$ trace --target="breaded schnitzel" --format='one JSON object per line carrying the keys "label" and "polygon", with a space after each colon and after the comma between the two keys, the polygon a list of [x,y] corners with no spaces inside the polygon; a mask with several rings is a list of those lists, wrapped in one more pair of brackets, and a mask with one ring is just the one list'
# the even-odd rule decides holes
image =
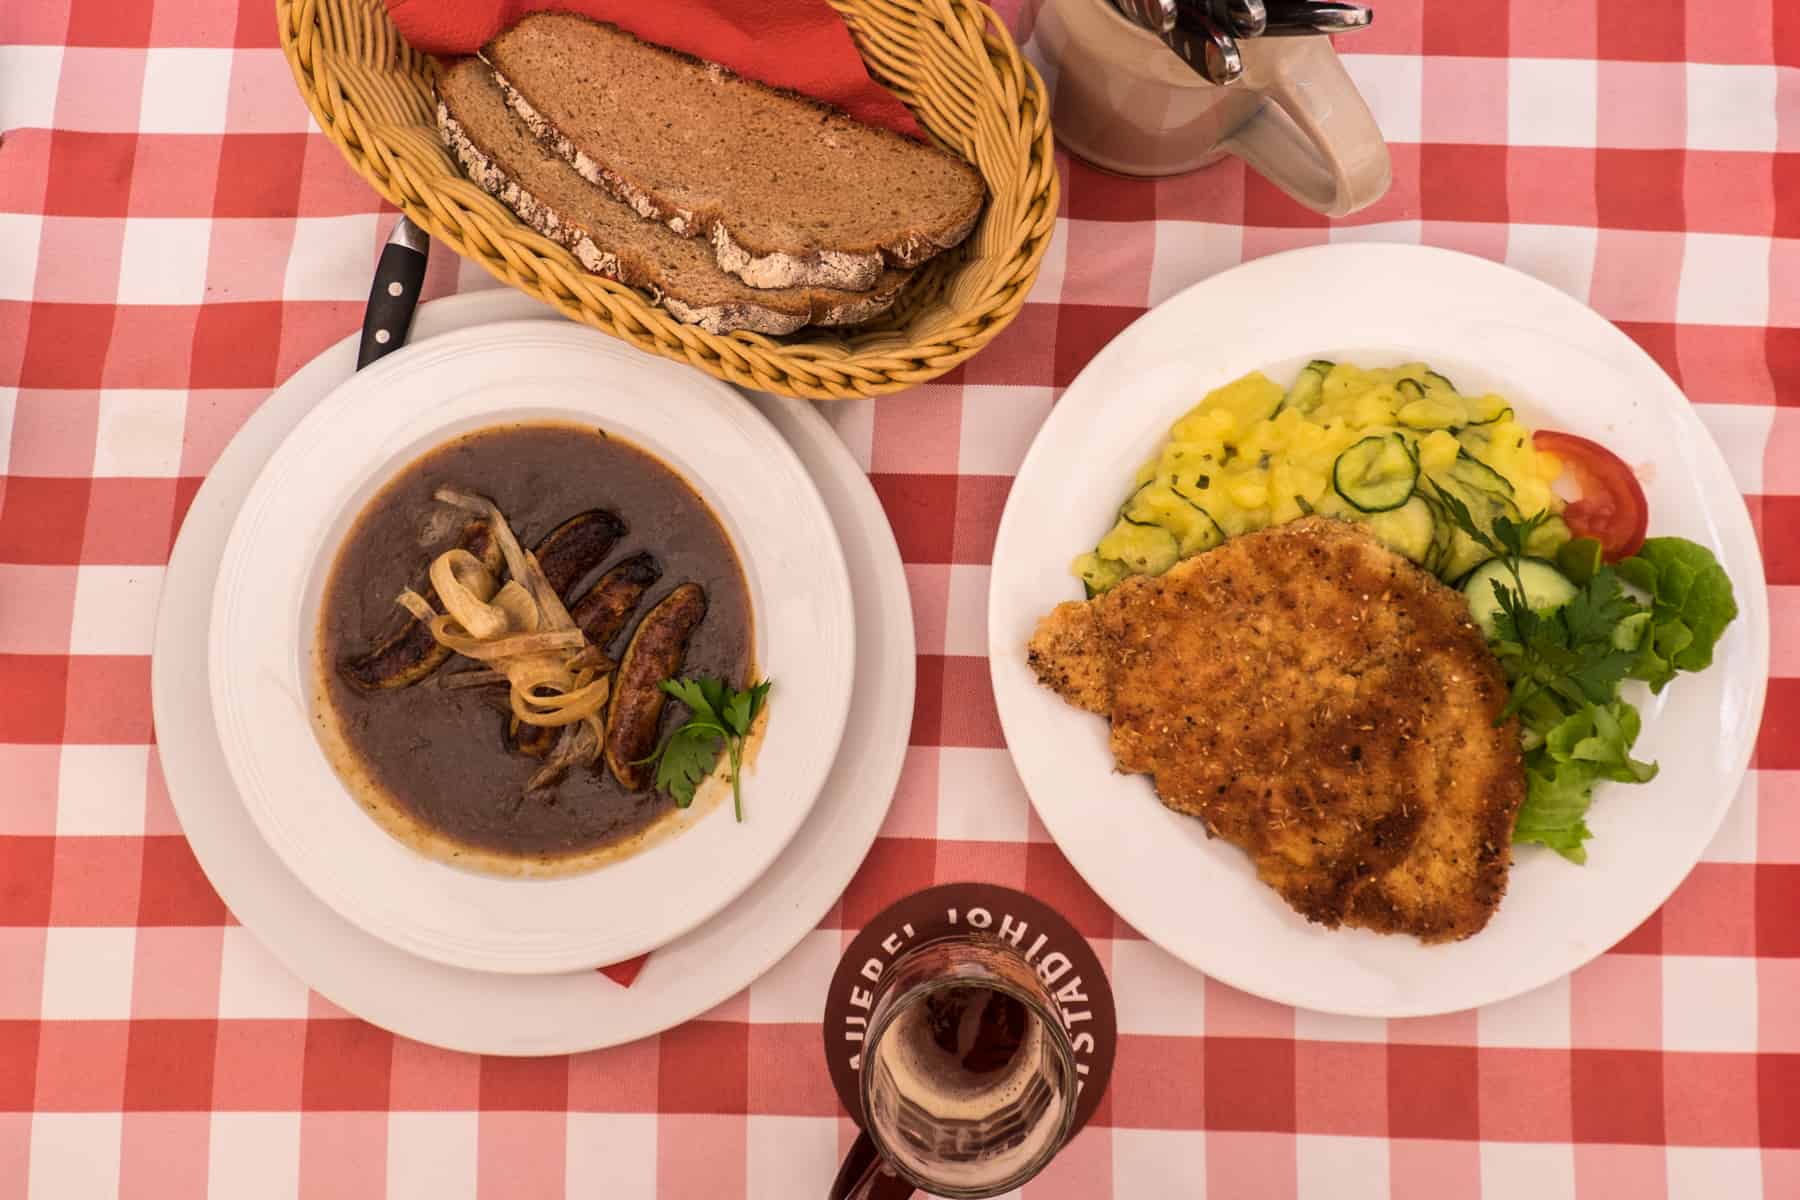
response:
{"label": "breaded schnitzel", "polygon": [[1154,577],[1132,577],[1093,601],[1062,603],[1042,620],[1029,646],[1029,661],[1041,681],[1073,704],[1111,717],[1111,746],[1119,771],[1149,773],[1165,806],[1202,819],[1208,831],[1249,852],[1260,877],[1310,921],[1413,934],[1428,943],[1466,938],[1484,927],[1506,890],[1513,825],[1525,788],[1517,723],[1494,724],[1507,699],[1508,685],[1460,595],[1348,523],[1314,517],[1239,537]]}

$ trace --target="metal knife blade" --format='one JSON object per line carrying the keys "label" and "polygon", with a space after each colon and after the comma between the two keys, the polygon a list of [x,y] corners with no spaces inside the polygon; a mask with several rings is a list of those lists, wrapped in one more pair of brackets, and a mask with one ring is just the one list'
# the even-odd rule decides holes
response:
{"label": "metal knife blade", "polygon": [[428,260],[430,242],[427,234],[401,214],[380,254],[366,307],[356,366],[359,370],[403,345],[419,300]]}

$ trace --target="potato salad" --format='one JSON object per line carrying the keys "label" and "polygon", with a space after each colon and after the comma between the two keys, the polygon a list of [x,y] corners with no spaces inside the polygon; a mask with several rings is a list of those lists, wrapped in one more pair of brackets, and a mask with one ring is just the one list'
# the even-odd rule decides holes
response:
{"label": "potato salad", "polygon": [[1176,562],[1239,535],[1315,513],[1366,523],[1376,538],[1447,582],[1461,580],[1493,554],[1462,531],[1445,510],[1445,493],[1461,501],[1484,530],[1494,518],[1550,514],[1534,531],[1531,554],[1552,557],[1571,534],[1558,515],[1564,504],[1550,488],[1563,464],[1533,447],[1532,435],[1501,396],[1462,394],[1447,377],[1418,362],[1379,370],[1315,359],[1286,390],[1258,371],[1215,390],[1173,424],[1166,442],[1140,470],[1111,530],[1072,566],[1092,594],[1102,593],[1130,575],[1161,574]]}

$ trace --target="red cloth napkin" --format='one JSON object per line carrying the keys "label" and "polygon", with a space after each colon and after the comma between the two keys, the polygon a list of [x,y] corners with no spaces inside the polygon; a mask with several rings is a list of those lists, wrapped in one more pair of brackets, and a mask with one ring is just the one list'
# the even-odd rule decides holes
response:
{"label": "red cloth napkin", "polygon": [[586,0],[384,0],[395,26],[413,47],[440,56],[469,55],[529,12],[547,10],[578,12],[614,24],[642,38],[723,65],[744,76],[833,104],[863,121],[917,137],[922,134],[908,109],[871,79],[841,17],[823,0]]}
{"label": "red cloth napkin", "polygon": [[599,972],[623,987],[629,988],[635,980],[650,957],[646,954],[622,962],[597,968]]}

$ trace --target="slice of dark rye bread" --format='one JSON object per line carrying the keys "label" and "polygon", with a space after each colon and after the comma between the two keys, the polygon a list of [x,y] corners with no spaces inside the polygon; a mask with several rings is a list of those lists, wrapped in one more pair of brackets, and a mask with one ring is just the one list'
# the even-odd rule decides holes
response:
{"label": "slice of dark rye bread", "polygon": [[861,122],[817,101],[737,76],[725,68],[639,40],[618,28],[575,14],[542,12],[528,15],[482,50],[515,112],[586,179],[683,236],[709,239],[720,267],[759,289],[811,284],[860,290],[874,286],[884,264],[915,266],[968,237],[985,201],[985,186],[972,165],[934,146]]}
{"label": "slice of dark rye bread", "polygon": [[909,272],[888,269],[870,291],[856,292],[819,288],[753,289],[718,269],[708,248],[639,218],[632,210],[586,182],[568,164],[541,145],[510,111],[488,67],[471,57],[449,66],[439,76],[437,119],[441,139],[471,179],[537,231],[567,247],[589,271],[646,290],[676,318],[719,335],[741,329],[773,335],[792,332],[806,325],[847,325],[869,320],[891,306]]}

